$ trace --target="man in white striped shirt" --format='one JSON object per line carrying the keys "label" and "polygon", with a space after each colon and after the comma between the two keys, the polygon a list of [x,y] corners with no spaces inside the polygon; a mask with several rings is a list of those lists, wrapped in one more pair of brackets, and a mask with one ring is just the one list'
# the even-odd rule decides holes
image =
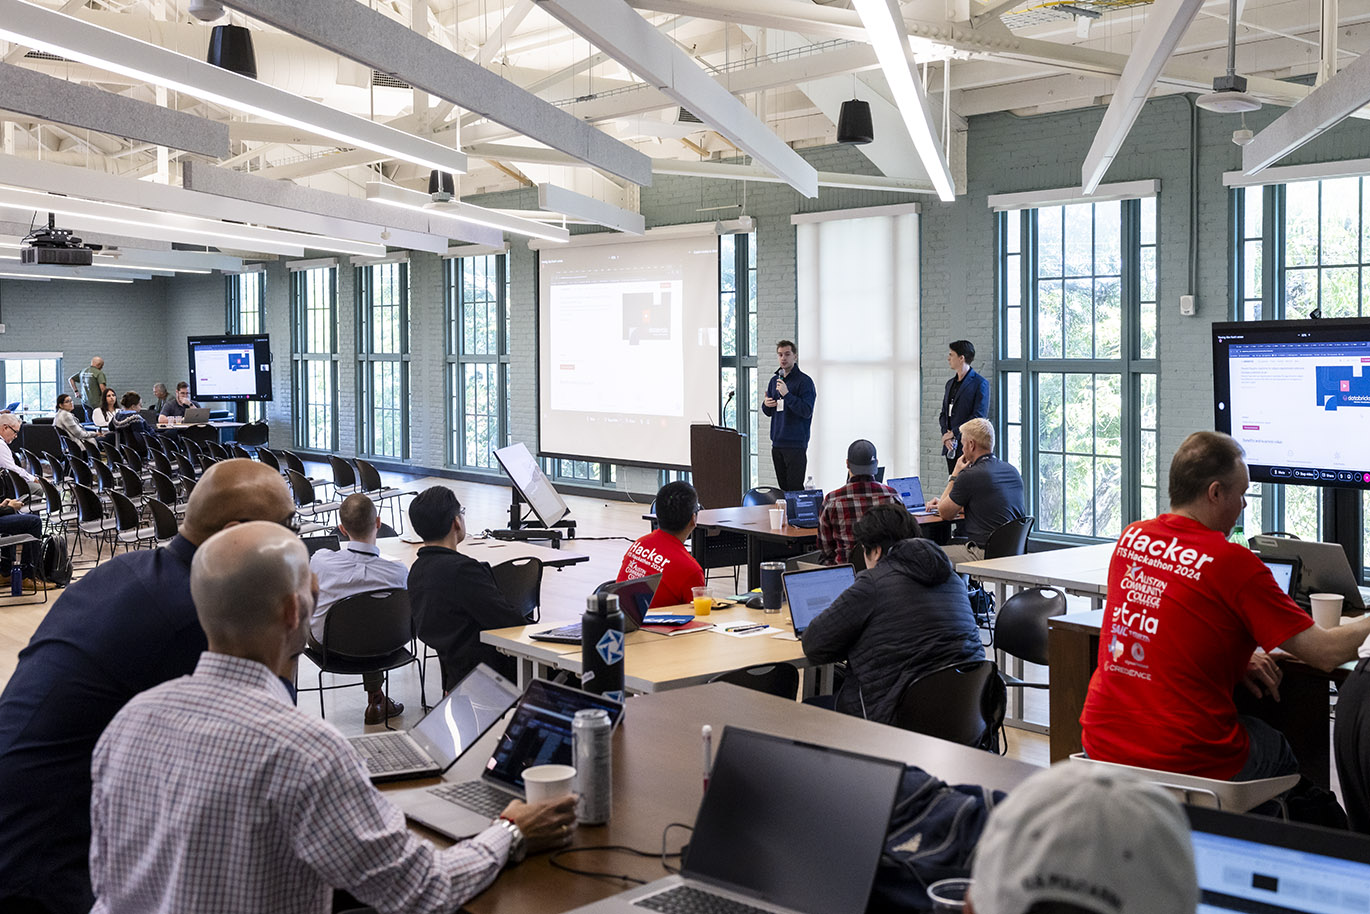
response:
{"label": "man in white striped shirt", "polygon": [[99,741],[93,759],[91,874],[96,900],[93,912],[157,912],[264,911],[317,914],[329,911],[333,888],[342,888],[382,912],[451,912],[490,884],[507,861],[567,842],[574,819],[573,798],[528,805],[515,801],[483,833],[443,851],[407,832],[402,814],[371,785],[363,762],[332,726],[295,708],[281,679],[292,679],[317,593],[304,545],[283,526],[251,521],[211,536],[196,552],[191,571],[191,594],[210,645],[193,675],[162,684],[135,697],[116,716]]}

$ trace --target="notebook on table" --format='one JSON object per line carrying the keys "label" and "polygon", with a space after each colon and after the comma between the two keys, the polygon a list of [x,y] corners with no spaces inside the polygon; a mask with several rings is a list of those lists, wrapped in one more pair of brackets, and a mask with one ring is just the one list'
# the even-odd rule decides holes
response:
{"label": "notebook on table", "polygon": [[365,761],[372,782],[380,782],[436,776],[448,770],[466,749],[475,742],[512,707],[520,695],[515,685],[482,664],[471,671],[410,731],[390,731],[351,737],[349,741]]}
{"label": "notebook on table", "polygon": [[[602,592],[616,594],[619,599],[619,607],[624,616],[624,633],[635,631],[640,627],[662,578],[661,573],[649,576],[605,585]],[[559,643],[580,644],[582,636],[581,622],[577,622],[528,635],[531,639]]]}
{"label": "notebook on table", "polygon": [[904,765],[857,754],[726,726],[680,873],[580,908],[575,914],[637,914],[686,911],[818,914],[865,911]]}
{"label": "notebook on table", "polygon": [[411,820],[457,840],[482,832],[511,800],[524,798],[523,770],[534,765],[551,764],[573,765],[571,722],[578,710],[600,708],[607,711],[615,728],[622,718],[622,702],[537,678],[528,686],[479,779],[387,794]]}
{"label": "notebook on table", "polygon": [[926,503],[921,485],[920,477],[916,476],[890,479],[887,484],[893,489],[909,513],[914,514],[926,513]]}

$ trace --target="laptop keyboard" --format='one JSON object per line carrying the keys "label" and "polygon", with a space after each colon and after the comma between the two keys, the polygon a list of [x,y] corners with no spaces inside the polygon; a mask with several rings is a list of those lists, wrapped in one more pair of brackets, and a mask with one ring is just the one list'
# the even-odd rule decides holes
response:
{"label": "laptop keyboard", "polygon": [[370,775],[380,775],[414,769],[435,767],[430,759],[416,750],[409,741],[396,734],[379,734],[375,736],[352,740],[352,744],[365,759]]}
{"label": "laptop keyboard", "polygon": [[667,914],[770,914],[764,909],[687,886],[682,885],[634,902],[634,905]]}
{"label": "laptop keyboard", "polygon": [[580,641],[582,634],[582,627],[581,623],[574,623],[544,632],[539,634],[546,636],[573,638]]}
{"label": "laptop keyboard", "polygon": [[479,781],[468,781],[463,783],[447,784],[429,789],[431,794],[444,800],[493,818],[499,815],[509,804],[511,797],[500,792]]}

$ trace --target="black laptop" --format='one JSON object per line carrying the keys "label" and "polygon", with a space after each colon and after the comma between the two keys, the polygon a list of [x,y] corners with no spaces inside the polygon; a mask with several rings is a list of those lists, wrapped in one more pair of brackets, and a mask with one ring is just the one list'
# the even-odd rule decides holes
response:
{"label": "black laptop", "polygon": [[[616,594],[619,599],[619,607],[624,616],[624,633],[636,631],[641,625],[662,578],[661,573],[649,576],[605,585],[601,592]],[[556,628],[530,634],[530,639],[559,643],[580,644],[582,639],[582,629],[580,621]]]}
{"label": "black laptop", "polygon": [[824,491],[817,489],[785,491],[786,523],[791,526],[814,528],[818,526],[820,513],[824,496]]}

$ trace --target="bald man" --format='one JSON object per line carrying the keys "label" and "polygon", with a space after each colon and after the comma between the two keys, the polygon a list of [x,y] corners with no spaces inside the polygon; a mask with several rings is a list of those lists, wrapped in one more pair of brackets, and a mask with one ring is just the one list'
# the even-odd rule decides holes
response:
{"label": "bald man", "polygon": [[331,725],[296,708],[281,680],[291,678],[307,637],[317,591],[304,546],[287,529],[256,521],[234,527],[211,537],[193,558],[190,589],[210,646],[191,676],[163,684],[132,699],[108,726],[94,753],[91,864],[97,912],[159,912],[260,911],[328,913],[335,886],[383,912],[451,912],[492,882],[516,849],[538,851],[567,843],[574,820],[573,796],[531,805],[513,801],[485,832],[442,851],[408,832],[403,815],[370,784],[363,761]]}
{"label": "bald man", "polygon": [[62,592],[19,657],[17,668],[0,696],[0,911],[87,912],[93,902],[88,868],[91,752],[105,725],[132,696],[162,682],[190,673],[208,642],[195,614],[190,591],[190,566],[197,547],[220,529],[254,519],[290,524],[295,504],[279,473],[247,459],[215,463],[194,488],[180,532],[165,548],[122,554],[97,567]]}
{"label": "bald man", "polygon": [[109,388],[107,376],[104,371],[105,361],[101,356],[94,356],[89,367],[69,377],[68,382],[73,392],[81,396],[88,415],[103,403],[104,391]]}

